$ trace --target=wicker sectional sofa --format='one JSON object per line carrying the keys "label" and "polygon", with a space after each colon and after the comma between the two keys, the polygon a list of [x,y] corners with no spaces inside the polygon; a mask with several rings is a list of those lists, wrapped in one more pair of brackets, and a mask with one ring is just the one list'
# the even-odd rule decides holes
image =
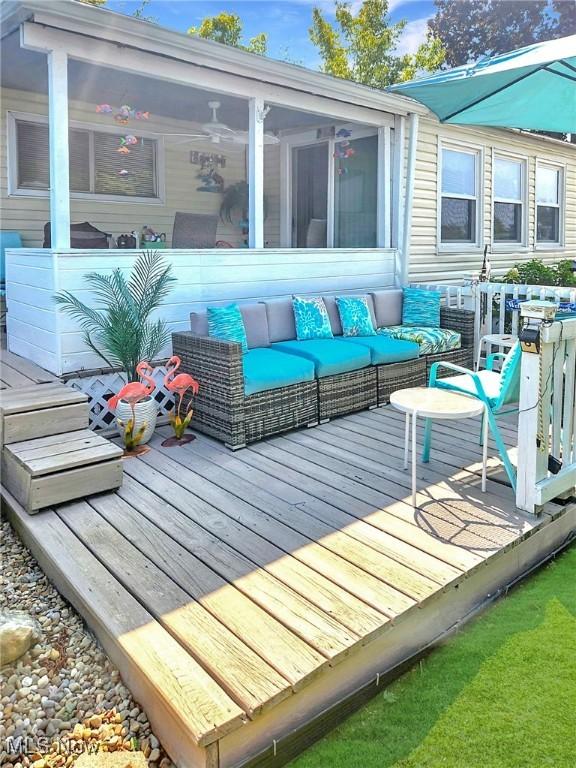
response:
{"label": "wicker sectional sofa", "polygon": [[217,438],[233,449],[286,430],[313,425],[340,415],[386,404],[393,390],[425,384],[430,365],[438,358],[471,367],[473,358],[474,313],[466,310],[441,308],[441,328],[457,332],[460,336],[459,348],[427,355],[420,355],[421,346],[413,341],[388,337],[387,329],[399,329],[402,316],[402,290],[384,290],[366,294],[375,327],[382,330],[377,336],[351,339],[343,336],[334,296],[323,295],[335,339],[297,342],[291,298],[239,304],[245,325],[249,351],[243,354],[240,344],[209,337],[206,311],[191,312],[191,331],[173,333],[173,352],[182,359],[181,370],[192,374],[200,382],[200,391],[195,400],[194,428]]}

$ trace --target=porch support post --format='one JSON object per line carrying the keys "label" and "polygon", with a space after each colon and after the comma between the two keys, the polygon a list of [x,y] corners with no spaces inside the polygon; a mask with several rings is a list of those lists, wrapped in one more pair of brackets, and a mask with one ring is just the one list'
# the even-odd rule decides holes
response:
{"label": "porch support post", "polygon": [[264,248],[264,122],[266,111],[263,98],[250,98],[249,103],[249,165],[248,174],[249,196],[249,248]]}
{"label": "porch support post", "polygon": [[404,171],[405,149],[405,116],[396,115],[394,119],[394,149],[392,186],[393,194],[391,232],[391,246],[396,249],[395,277],[396,285],[401,285],[402,277],[402,250],[404,215]]}
{"label": "porch support post", "polygon": [[47,53],[48,65],[49,128],[50,193],[51,245],[53,249],[70,248],[70,200],[69,177],[69,139],[68,116],[68,54],[61,50],[52,50]]}
{"label": "porch support post", "polygon": [[404,201],[404,210],[401,254],[402,258],[401,265],[401,285],[407,285],[409,277],[411,233],[413,198],[417,145],[418,137],[419,115],[415,113],[410,113],[409,118],[409,138],[406,177],[406,183]]}
{"label": "porch support post", "polygon": [[391,242],[390,214],[391,210],[391,181],[392,177],[390,163],[390,127],[378,127],[377,144],[377,248],[390,248]]}

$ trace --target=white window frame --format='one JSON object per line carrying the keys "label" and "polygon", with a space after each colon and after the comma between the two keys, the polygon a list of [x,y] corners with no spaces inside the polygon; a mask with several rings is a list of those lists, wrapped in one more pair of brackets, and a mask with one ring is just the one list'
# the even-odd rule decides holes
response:
{"label": "white window frame", "polygon": [[[334,155],[335,145],[343,140],[332,135],[318,139],[316,127],[293,133],[287,133],[281,136],[280,152],[281,164],[280,174],[281,178],[281,247],[293,249],[292,213],[293,205],[292,192],[293,154],[292,150],[297,147],[304,147],[324,143],[328,145],[327,228],[327,249],[334,249],[335,209],[335,188]],[[377,206],[377,242],[373,250],[391,249],[391,211],[390,200],[391,180],[391,124],[377,126],[352,124],[335,121],[335,130],[346,128],[354,131],[351,140],[371,136],[378,136]],[[344,248],[340,250],[351,250]]]}
{"label": "white window frame", "polygon": [[[28,113],[9,111],[7,115],[7,128],[8,140],[7,144],[8,160],[8,197],[49,197],[51,190],[37,190],[18,187],[17,126],[17,121],[23,121],[49,125],[48,116],[34,113]],[[123,195],[109,195],[85,192],[70,191],[70,198],[104,202],[122,202],[128,204],[164,205],[165,201],[165,166],[163,137],[149,132],[138,130],[138,136],[156,141],[156,185],[157,195],[153,197],[142,197]],[[123,134],[117,128],[106,126],[96,123],[87,123],[76,121],[69,121],[69,127],[99,133],[110,133],[119,136]],[[93,181],[94,165],[93,133],[91,133],[89,166],[91,182]]]}
{"label": "white window frame", "polygon": [[[534,191],[534,203],[535,207],[534,216],[534,249],[538,251],[562,250],[565,249],[565,204],[566,196],[565,192],[566,176],[566,165],[557,161],[547,160],[536,158],[536,165]],[[540,204],[538,202],[538,169],[541,167],[548,168],[559,172],[558,198],[559,218],[559,240],[555,242],[549,241],[545,241],[539,242],[537,237],[538,227],[538,209]],[[549,204],[544,207],[556,207],[552,204]]]}
{"label": "white window frame", "polygon": [[[436,233],[437,241],[437,251],[451,253],[476,253],[482,250],[484,245],[484,147],[481,145],[447,140],[438,136],[437,161],[437,229]],[[442,201],[444,196],[451,198],[457,198],[476,201],[475,233],[475,242],[442,242]],[[475,159],[476,181],[475,197],[467,195],[449,194],[444,195],[442,190],[443,149],[474,155]]]}
{"label": "white window frame", "polygon": [[[529,213],[528,188],[529,158],[525,155],[501,151],[492,148],[492,189],[491,212],[491,239],[493,252],[528,251],[528,225]],[[496,163],[498,158],[515,161],[521,164],[521,200],[515,200],[496,197],[495,191]],[[495,236],[495,203],[512,203],[521,205],[521,216],[520,241],[496,241]]]}

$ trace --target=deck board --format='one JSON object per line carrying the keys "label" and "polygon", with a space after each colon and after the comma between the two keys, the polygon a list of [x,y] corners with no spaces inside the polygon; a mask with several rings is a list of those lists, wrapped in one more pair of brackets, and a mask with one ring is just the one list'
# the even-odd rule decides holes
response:
{"label": "deck board", "polygon": [[4,349],[0,349],[0,380],[3,384],[3,388],[17,388],[34,384],[46,383],[58,381],[57,377],[41,368],[34,363],[10,352]]}
{"label": "deck board", "polygon": [[[435,426],[436,442],[429,465],[418,465],[418,510],[410,505],[410,473],[403,469],[403,416],[387,408],[343,418],[312,429],[289,433],[232,453],[206,435],[183,447],[167,448],[160,446],[169,429],[159,428],[148,454],[124,461],[125,479],[120,489],[29,518],[11,501],[17,525],[49,574],[82,612],[114,656],[129,665],[129,678],[146,706],[167,681],[156,709],[179,737],[158,729],[183,765],[217,765],[217,759],[182,758],[182,727],[197,748],[207,749],[212,743],[247,744],[242,734],[277,716],[279,729],[297,721],[299,708],[313,690],[329,701],[334,681],[362,672],[355,662],[371,649],[406,644],[423,616],[438,616],[436,605],[466,591],[471,580],[483,581],[486,566],[507,556],[516,564],[518,547],[560,512],[536,520],[517,511],[492,444],[488,493],[481,493],[476,422]],[[507,423],[503,429],[507,443],[514,442],[514,426]],[[401,626],[410,626],[406,640],[398,641]],[[60,449],[64,457],[69,447],[64,436]]]}

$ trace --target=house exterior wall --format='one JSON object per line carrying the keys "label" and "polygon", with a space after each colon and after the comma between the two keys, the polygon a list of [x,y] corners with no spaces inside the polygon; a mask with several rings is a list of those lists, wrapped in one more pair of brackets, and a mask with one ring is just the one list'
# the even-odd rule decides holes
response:
{"label": "house exterior wall", "polygon": [[[209,142],[193,142],[178,145],[168,139],[162,140],[162,133],[195,133],[200,127],[194,123],[159,117],[153,114],[149,120],[127,130],[141,129],[143,133],[159,134],[161,159],[160,180],[164,187],[164,201],[108,201],[103,199],[71,197],[71,217],[73,222],[88,221],[100,229],[116,236],[133,230],[140,231],[145,224],[160,232],[165,232],[170,246],[175,212],[182,211],[195,213],[218,214],[222,198],[220,194],[198,192],[199,181],[196,177],[200,167],[190,163],[189,156],[191,150],[215,152],[226,156],[226,168],[219,170],[227,186],[246,177],[246,153],[244,148],[231,148],[225,144],[215,145]],[[48,116],[47,96],[41,94],[4,88],[0,90],[0,193],[2,229],[20,231],[24,246],[34,248],[43,246],[43,226],[49,219],[49,196],[9,194],[8,177],[8,112]],[[268,199],[268,216],[265,222],[265,238],[267,246],[276,247],[279,242],[279,148],[276,144],[265,147],[265,192]],[[75,101],[71,101],[69,119],[90,126],[111,128],[113,124],[109,116],[95,113],[95,105]],[[217,237],[236,247],[241,245],[243,239],[239,228],[227,222],[218,221]]]}
{"label": "house exterior wall", "polygon": [[[298,294],[357,292],[394,286],[396,251],[371,249],[323,249],[318,251],[277,249],[249,250],[243,249],[191,250],[166,250],[163,254],[179,279],[157,315],[167,322],[170,331],[189,330],[189,313],[193,309],[220,302],[247,301]],[[11,351],[33,361],[56,375],[104,366],[102,361],[85,347],[78,324],[58,311],[52,297],[56,291],[69,290],[82,301],[91,304],[92,298],[84,283],[84,275],[89,272],[110,273],[116,266],[128,272],[138,255],[138,251],[77,250],[59,253],[50,249],[21,249],[6,251],[8,345]]]}
{"label": "house exterior wall", "polygon": [[[420,122],[417,152],[411,235],[410,264],[410,279],[414,281],[433,282],[460,280],[481,269],[484,245],[488,245],[493,270],[503,272],[519,262],[536,257],[551,265],[561,259],[576,259],[576,146],[540,137],[508,131],[476,127],[453,126],[441,124],[433,117],[423,117]],[[440,191],[439,168],[439,146],[444,140],[457,148],[459,144],[480,147],[482,154],[481,194],[482,234],[480,246],[444,249],[438,239],[438,224]],[[528,170],[527,179],[528,204],[527,215],[527,246],[500,246],[493,242],[492,214],[493,196],[493,172],[494,152],[526,157]],[[536,161],[557,163],[564,166],[564,248],[536,246],[535,195]]]}

